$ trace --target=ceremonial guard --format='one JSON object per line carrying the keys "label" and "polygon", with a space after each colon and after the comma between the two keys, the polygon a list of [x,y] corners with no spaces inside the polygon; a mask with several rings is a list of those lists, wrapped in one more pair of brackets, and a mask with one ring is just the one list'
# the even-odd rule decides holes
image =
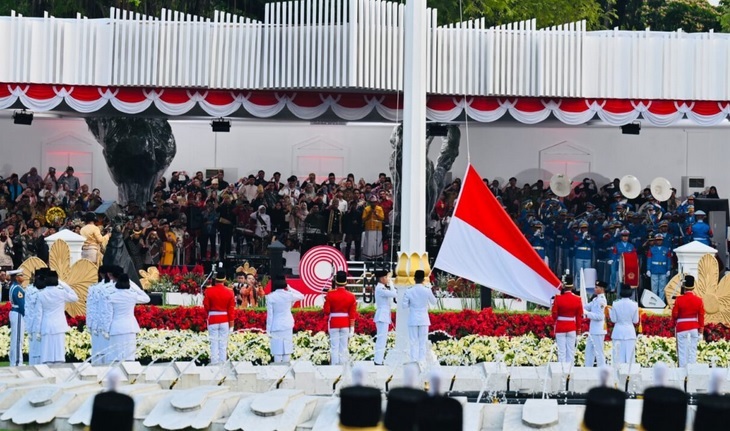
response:
{"label": "ceremonial guard", "polygon": [[671,272],[672,254],[671,249],[664,244],[664,237],[661,233],[657,233],[654,237],[655,243],[647,253],[647,271],[646,275],[651,278],[651,290],[664,301],[666,302],[664,290]]}
{"label": "ceremonial guard", "polygon": [[108,299],[108,287],[110,280],[108,273],[110,267],[106,265],[101,265],[98,269],[98,282],[90,286],[87,292],[86,315],[86,327],[90,333],[91,341],[91,364],[101,364],[105,363],[105,356],[108,345],[107,339],[103,336],[101,322],[110,321],[111,309]]}
{"label": "ceremonial guard", "polygon": [[224,269],[220,268],[216,271],[215,280],[215,284],[204,291],[203,307],[208,315],[208,329],[211,355],[210,360],[210,364],[220,364],[226,361],[229,332],[233,330],[234,326],[235,310],[235,299],[232,290],[225,286],[226,275]]}
{"label": "ceremonial guard", "polygon": [[710,226],[704,221],[706,214],[705,212],[700,210],[695,212],[695,216],[696,220],[694,223],[690,224],[687,230],[687,234],[691,236],[692,240],[698,241],[708,246],[711,246],[711,239],[713,235],[713,232]]}
{"label": "ceremonial guard", "polygon": [[430,320],[428,312],[430,306],[435,306],[437,301],[431,289],[423,285],[425,274],[423,270],[416,270],[414,274],[414,280],[416,284],[407,290],[403,297],[403,307],[409,309],[408,324],[409,328],[410,352],[412,361],[425,361],[426,355],[428,337],[428,331],[430,324]]}
{"label": "ceremonial guard", "polygon": [[633,289],[626,284],[622,283],[620,291],[621,298],[614,302],[609,312],[609,316],[614,325],[611,337],[614,345],[614,364],[627,363],[633,363],[635,358],[635,353],[636,331],[634,325],[639,324],[639,309],[637,303],[630,298],[633,293]]}
{"label": "ceremonial guard", "polygon": [[585,317],[590,320],[588,336],[585,349],[585,367],[591,367],[596,366],[601,367],[605,365],[604,342],[607,331],[605,311],[607,304],[605,294],[606,282],[598,280],[595,286],[595,295],[591,301],[585,306],[584,311]]}
{"label": "ceremonial guard", "polygon": [[20,268],[19,269],[6,272],[11,278],[11,283],[9,293],[9,297],[11,304],[11,310],[9,314],[10,334],[10,347],[9,356],[10,366],[19,366],[23,364],[23,348],[25,332],[24,316],[25,314],[25,292],[22,284],[24,280],[23,272]]}
{"label": "ceremonial guard", "polygon": [[58,275],[55,271],[50,271],[45,275],[46,286],[39,291],[40,314],[41,312],[40,327],[41,352],[40,359],[41,363],[65,363],[65,334],[69,329],[65,314],[65,303],[78,301],[78,295],[67,285],[59,282]]}
{"label": "ceremonial guard", "polygon": [[116,281],[114,290],[108,297],[108,302],[111,307],[111,323],[105,330],[104,336],[109,338],[109,355],[112,361],[131,361],[135,360],[136,344],[136,335],[141,330],[134,315],[134,308],[136,304],[148,303],[150,299],[148,295],[140,289],[132,289],[128,274],[121,274]]}
{"label": "ceremonial guard", "polygon": [[684,287],[685,293],[676,298],[672,311],[672,322],[675,326],[679,367],[683,367],[689,364],[696,363],[697,351],[697,346],[704,327],[704,321],[705,313],[703,299],[694,294],[694,277],[690,275],[686,275],[684,279]]}
{"label": "ceremonial guard", "polygon": [[387,271],[383,270],[376,270],[374,275],[378,281],[374,292],[376,310],[374,316],[374,320],[377,332],[376,334],[374,363],[377,365],[383,365],[389,328],[392,323],[391,316],[392,302],[397,296],[395,289],[391,289],[389,285],[390,278]]}
{"label": "ceremonial guard", "polygon": [[347,274],[343,271],[337,271],[335,279],[335,288],[329,291],[326,296],[323,311],[328,320],[328,325],[330,338],[331,364],[336,365],[341,364],[348,356],[348,342],[350,334],[354,334],[355,327],[355,320],[357,316],[356,298],[353,294],[345,289],[347,282]]}
{"label": "ceremonial guard", "polygon": [[557,346],[558,362],[563,363],[573,363],[574,359],[577,333],[579,332],[582,324],[583,306],[580,297],[573,293],[573,277],[570,275],[564,275],[561,289],[562,293],[555,297],[552,307],[552,315],[555,322],[555,338]]}
{"label": "ceremonial guard", "polygon": [[293,330],[295,321],[291,311],[294,304],[295,303],[304,299],[304,295],[288,286],[284,276],[277,276],[272,282],[272,290],[266,299],[267,314],[266,329],[270,339],[270,349],[275,363],[288,362],[293,351]]}

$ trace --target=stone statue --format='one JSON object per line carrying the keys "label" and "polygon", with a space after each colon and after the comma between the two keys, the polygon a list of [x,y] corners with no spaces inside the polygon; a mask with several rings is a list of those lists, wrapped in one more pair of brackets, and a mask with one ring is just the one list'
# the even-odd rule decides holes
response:
{"label": "stone statue", "polygon": [[[446,174],[451,168],[459,154],[460,130],[457,125],[448,125],[447,130],[447,136],[443,137],[439,155],[435,167],[432,160],[427,157],[426,164],[427,184],[426,199],[427,219],[431,216],[440,195],[446,186],[445,182]],[[390,141],[393,151],[390,161],[390,170],[394,188],[394,195],[393,200],[395,204],[394,225],[400,225],[400,207],[402,160],[402,139],[403,132],[402,125],[397,125],[391,134]],[[435,136],[427,135],[426,139],[427,155]]]}
{"label": "stone statue", "polygon": [[138,285],[140,284],[139,279],[138,270],[135,266],[124,241],[122,229],[124,225],[122,220],[112,220],[113,227],[109,241],[107,245],[102,263],[106,265],[117,265],[123,268],[124,272],[129,276],[130,280]]}
{"label": "stone statue", "polygon": [[119,190],[118,201],[122,206],[134,201],[142,205],[148,202],[158,181],[173,159],[176,153],[176,143],[167,119],[161,118],[124,117],[96,117],[85,119],[91,132],[104,149],[103,153],[112,178]]}

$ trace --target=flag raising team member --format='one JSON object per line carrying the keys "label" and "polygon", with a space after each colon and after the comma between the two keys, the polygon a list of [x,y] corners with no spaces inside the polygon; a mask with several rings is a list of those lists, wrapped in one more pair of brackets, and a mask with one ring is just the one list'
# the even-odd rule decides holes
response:
{"label": "flag raising team member", "polygon": [[337,271],[335,278],[335,288],[327,293],[324,304],[323,311],[328,320],[328,324],[330,339],[331,358],[330,363],[333,365],[341,364],[348,357],[348,344],[349,336],[354,333],[355,320],[357,316],[356,299],[354,295],[345,289],[347,282],[347,273],[343,271]]}
{"label": "flag raising team member", "polygon": [[558,362],[563,363],[573,363],[575,352],[577,334],[580,330],[582,322],[583,308],[580,297],[576,295],[572,292],[573,286],[573,277],[569,275],[565,275],[563,280],[562,293],[555,297],[552,308],[552,315],[555,320],[555,337],[557,346]]}

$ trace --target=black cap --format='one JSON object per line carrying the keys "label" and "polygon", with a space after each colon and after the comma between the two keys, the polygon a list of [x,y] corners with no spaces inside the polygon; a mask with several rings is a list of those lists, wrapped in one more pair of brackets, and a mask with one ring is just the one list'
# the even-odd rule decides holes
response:
{"label": "black cap", "polygon": [[90,431],[132,431],[134,422],[134,400],[128,395],[115,392],[103,392],[98,394],[94,397],[90,427]]}
{"label": "black cap", "polygon": [[634,291],[630,286],[624,283],[622,283],[620,287],[620,295],[622,298],[626,298],[631,297]]}
{"label": "black cap", "polygon": [[278,275],[273,278],[272,283],[272,292],[281,289],[286,289],[287,287],[287,282],[284,276],[282,275]]}
{"label": "black cap", "polygon": [[393,389],[388,392],[388,401],[384,419],[384,426],[389,431],[412,431],[415,426],[419,403],[429,397],[425,391],[411,388],[402,387]]}
{"label": "black cap", "polygon": [[358,428],[373,427],[379,424],[382,414],[382,404],[381,393],[379,389],[371,387],[359,386],[352,386],[341,389],[340,394],[340,424],[344,426]]}
{"label": "black cap", "polygon": [[624,418],[626,394],[620,390],[607,387],[597,387],[590,390],[587,395],[586,402],[586,407],[583,421],[585,428],[591,431],[620,431],[624,429]]}
{"label": "black cap", "polygon": [[347,283],[347,273],[344,271],[337,271],[336,275],[335,280],[336,285],[341,286],[345,286]]}
{"label": "black cap", "polygon": [[115,287],[118,289],[129,289],[130,287],[130,283],[129,276],[126,274],[121,274],[118,278],[116,282]]}
{"label": "black cap", "polygon": [[417,429],[420,431],[463,431],[463,408],[460,402],[452,398],[441,396],[425,398],[419,405],[419,413],[417,417]]}
{"label": "black cap", "polygon": [[596,280],[595,285],[596,287],[600,287],[605,289],[609,286],[608,285],[605,281],[600,280]]}
{"label": "black cap", "polygon": [[124,269],[120,266],[116,265],[111,265],[108,269],[108,271],[113,277],[117,278],[124,273]]}
{"label": "black cap", "polygon": [[388,271],[383,269],[378,269],[374,271],[374,275],[377,279],[378,278],[384,277],[388,275]]}
{"label": "black cap", "polygon": [[730,396],[724,395],[702,395],[697,400],[697,408],[695,416],[694,427],[695,430],[716,430],[723,429],[727,424],[727,419],[730,412]]}
{"label": "black cap", "polygon": [[414,274],[414,279],[416,283],[420,283],[421,282],[425,279],[425,272],[422,270],[416,270]]}
{"label": "black cap", "polygon": [[684,280],[684,286],[687,287],[694,287],[695,281],[694,277],[691,275],[685,275]]}
{"label": "black cap", "polygon": [[55,286],[59,284],[59,280],[57,271],[49,270],[45,275],[44,277],[46,282],[46,286]]}
{"label": "black cap", "polygon": [[33,285],[38,289],[43,289],[47,286],[46,277],[50,269],[48,268],[38,268],[34,274],[34,278]]}
{"label": "black cap", "polygon": [[687,410],[687,394],[682,390],[675,388],[657,386],[645,389],[644,396],[641,424],[646,431],[684,431],[686,422]]}

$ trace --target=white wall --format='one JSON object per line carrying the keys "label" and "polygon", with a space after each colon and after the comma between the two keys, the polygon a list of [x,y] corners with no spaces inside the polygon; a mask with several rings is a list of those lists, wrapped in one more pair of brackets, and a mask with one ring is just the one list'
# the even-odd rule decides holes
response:
{"label": "white wall", "polygon": [[[529,126],[512,123],[489,125],[470,123],[468,131],[462,126],[462,143],[459,156],[452,170],[454,177],[461,177],[465,171],[468,139],[472,162],[484,177],[506,179],[516,175],[520,184],[550,177],[551,173],[540,171],[540,151],[565,141],[571,147],[582,149],[590,160],[592,176],[603,181],[628,174],[634,175],[646,186],[656,176],[666,177],[679,190],[682,175],[706,176],[708,185],[716,185],[722,198],[730,195],[730,177],[727,166],[730,155],[730,146],[726,141],[730,128],[643,128],[639,136],[622,135],[618,128],[593,126],[569,127],[552,124]],[[172,120],[171,124],[176,138],[178,151],[168,173],[173,170],[195,171],[213,167],[236,168],[239,177],[264,169],[268,178],[275,171],[280,171],[284,179],[296,169],[296,148],[307,147],[310,153],[320,151],[335,151],[342,156],[342,170],[336,175],[341,176],[351,172],[372,182],[379,172],[388,172],[391,125],[312,125],[305,123],[263,122],[234,122],[230,133],[212,133],[208,121]],[[100,188],[104,197],[116,197],[116,189],[108,173],[100,145],[96,144],[83,121],[79,119],[36,118],[31,126],[15,126],[9,119],[0,123],[0,175],[7,177],[11,172],[24,173],[32,165],[45,173],[43,151],[56,148],[93,152],[93,187]],[[441,142],[435,141],[431,148],[431,157],[435,159]]]}

